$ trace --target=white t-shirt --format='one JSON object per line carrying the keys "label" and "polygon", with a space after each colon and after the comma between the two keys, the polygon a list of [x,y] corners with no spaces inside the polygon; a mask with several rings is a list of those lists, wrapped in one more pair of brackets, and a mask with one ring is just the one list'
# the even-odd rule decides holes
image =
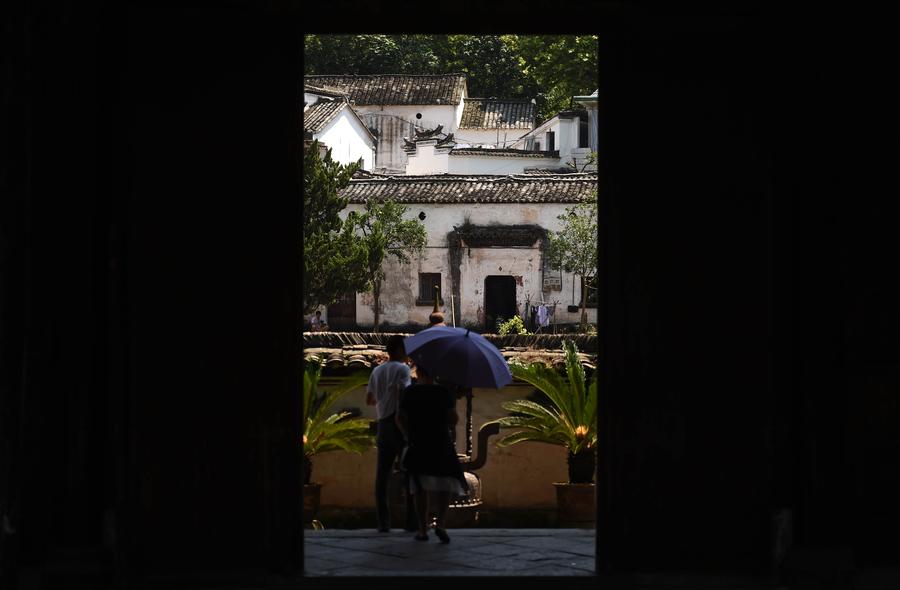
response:
{"label": "white t-shirt", "polygon": [[313,331],[317,331],[321,328],[322,322],[321,318],[317,316],[312,316],[311,321],[311,328]]}
{"label": "white t-shirt", "polygon": [[370,377],[367,390],[374,395],[376,402],[376,413],[378,421],[396,413],[401,391],[411,384],[410,368],[405,364],[395,361],[387,361],[374,369]]}

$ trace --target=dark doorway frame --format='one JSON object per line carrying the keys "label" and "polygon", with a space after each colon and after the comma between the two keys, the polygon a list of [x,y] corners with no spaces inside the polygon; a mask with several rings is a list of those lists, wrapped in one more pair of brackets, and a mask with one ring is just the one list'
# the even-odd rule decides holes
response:
{"label": "dark doorway frame", "polygon": [[496,320],[501,317],[505,320],[511,319],[516,313],[516,284],[514,276],[504,275],[489,275],[484,278],[484,302],[485,324],[484,328],[486,332],[494,332]]}

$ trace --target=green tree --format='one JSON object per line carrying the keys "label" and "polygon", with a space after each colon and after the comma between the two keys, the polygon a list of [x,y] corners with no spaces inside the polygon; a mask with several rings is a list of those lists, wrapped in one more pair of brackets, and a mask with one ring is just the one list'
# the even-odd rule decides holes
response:
{"label": "green tree", "polygon": [[537,88],[536,99],[539,119],[544,120],[553,116],[556,112],[570,108],[572,96],[589,94],[598,88],[597,72],[598,58],[598,35],[509,35],[504,38],[519,59],[519,66],[524,75],[533,81]]}
{"label": "green tree", "polygon": [[375,74],[441,74],[460,72],[467,74],[468,96],[520,99],[536,99],[539,122],[545,120],[561,110],[570,108],[572,96],[589,94],[597,89],[598,37],[594,35],[307,35],[304,44],[304,66],[306,75]]}
{"label": "green tree", "polygon": [[596,275],[598,262],[597,237],[598,222],[597,211],[597,192],[571,208],[566,208],[566,214],[557,216],[563,223],[563,228],[557,232],[549,231],[549,257],[551,265],[555,268],[560,268],[580,276],[581,292],[581,328],[585,331],[587,323],[586,305],[587,299],[587,286]]}
{"label": "green tree", "polygon": [[347,206],[348,199],[339,197],[338,191],[347,186],[354,172],[359,169],[358,163],[346,166],[332,160],[330,148],[321,158],[318,142],[314,141],[304,154],[304,185],[302,218],[303,228],[303,314],[310,313],[319,306],[332,304],[344,293],[364,290],[366,282],[364,272],[366,253],[359,246],[352,233],[343,224],[338,214]]}
{"label": "green tree", "polygon": [[366,259],[364,272],[368,289],[372,290],[374,302],[374,331],[378,333],[380,322],[380,296],[385,274],[383,266],[386,257],[393,256],[399,263],[409,263],[412,255],[420,255],[426,244],[427,234],[424,225],[418,220],[404,220],[403,216],[408,208],[388,199],[380,205],[373,200],[367,202],[364,213],[350,212],[345,226],[358,229],[361,234],[359,244],[365,253]]}
{"label": "green tree", "polygon": [[534,81],[526,76],[520,68],[519,58],[510,40],[515,36],[487,35],[448,35],[445,48],[441,54],[447,72],[459,72],[467,74],[467,88],[469,97],[524,99],[534,98],[537,91]]}
{"label": "green tree", "polygon": [[434,35],[387,35],[367,34],[363,35],[309,35],[305,37],[304,63],[306,75],[381,74],[434,74],[445,73],[446,36]]}

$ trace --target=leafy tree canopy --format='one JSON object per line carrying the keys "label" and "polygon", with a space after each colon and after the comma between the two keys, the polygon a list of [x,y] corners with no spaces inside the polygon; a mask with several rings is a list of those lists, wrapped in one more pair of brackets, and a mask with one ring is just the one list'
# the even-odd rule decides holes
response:
{"label": "leafy tree canopy", "polygon": [[350,212],[345,224],[345,231],[358,230],[361,235],[358,239],[359,247],[365,252],[365,268],[366,290],[372,290],[374,302],[375,332],[379,327],[381,286],[386,276],[384,271],[383,264],[386,257],[391,256],[401,263],[411,263],[410,256],[420,254],[426,245],[427,235],[424,225],[417,219],[402,219],[408,208],[389,199],[380,204],[372,200],[367,203],[363,213]]}
{"label": "leafy tree canopy", "polygon": [[304,61],[306,75],[377,74],[441,74],[459,72],[466,73],[469,96],[537,100],[539,122],[545,120],[561,110],[570,108],[572,96],[589,94],[597,89],[598,37],[593,35],[372,35],[306,35]]}
{"label": "leafy tree canopy", "polygon": [[318,142],[313,142],[304,155],[304,186],[302,220],[304,254],[303,259],[303,301],[304,313],[309,313],[319,306],[334,303],[342,294],[362,290],[366,283],[365,272],[366,252],[360,247],[352,232],[342,222],[338,214],[347,206],[347,199],[339,197],[338,191],[348,185],[353,173],[359,168],[358,164],[345,166],[331,160],[331,149],[321,158]]}
{"label": "leafy tree canopy", "polygon": [[597,230],[598,231],[597,192],[576,205],[566,209],[566,213],[558,217],[563,223],[562,230],[555,232],[549,232],[549,259],[554,268],[561,268],[581,277],[581,324],[586,325],[586,311],[587,289],[597,271],[598,261]]}

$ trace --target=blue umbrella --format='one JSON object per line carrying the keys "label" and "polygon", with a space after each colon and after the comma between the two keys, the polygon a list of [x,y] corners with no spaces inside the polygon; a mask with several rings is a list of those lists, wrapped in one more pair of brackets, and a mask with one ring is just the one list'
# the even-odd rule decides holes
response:
{"label": "blue umbrella", "polygon": [[436,326],[422,331],[405,339],[404,343],[407,354],[418,364],[422,365],[432,375],[463,387],[489,387],[499,389],[510,383],[512,378],[507,362],[498,349],[481,335],[462,328]]}

